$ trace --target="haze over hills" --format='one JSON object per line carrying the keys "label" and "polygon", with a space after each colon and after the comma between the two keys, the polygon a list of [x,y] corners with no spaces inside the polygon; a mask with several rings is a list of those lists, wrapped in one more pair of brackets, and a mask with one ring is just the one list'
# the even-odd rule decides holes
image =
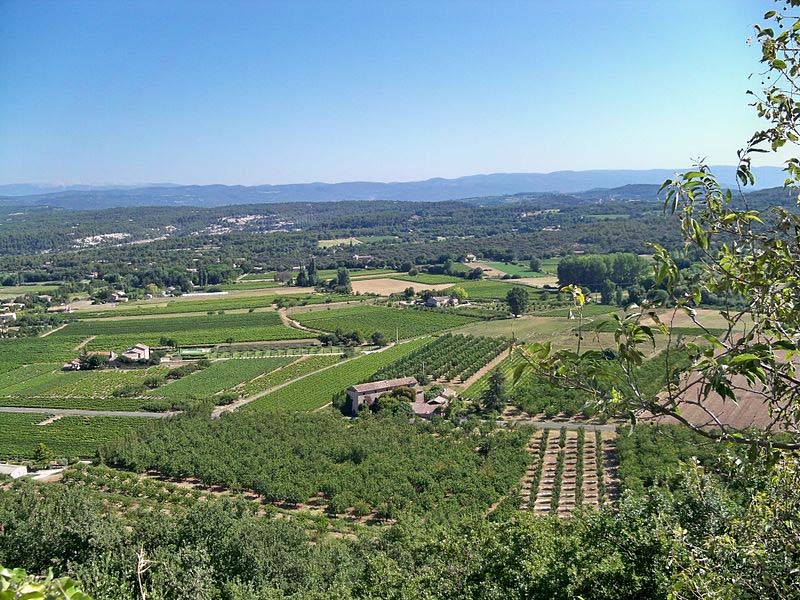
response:
{"label": "haze over hills", "polygon": [[[572,194],[585,192],[601,197],[607,194],[604,190],[616,189],[609,197],[624,199],[646,199],[653,196],[649,185],[657,185],[684,169],[653,169],[649,170],[607,170],[561,171],[549,173],[500,173],[467,176],[453,179],[435,178],[421,181],[384,183],[376,182],[309,183],[247,186],[235,185],[193,185],[161,184],[142,186],[74,186],[46,193],[30,193],[38,187],[33,184],[12,184],[0,186],[0,202],[6,205],[43,205],[77,209],[92,209],[129,206],[164,206],[169,205],[214,206],[290,202],[324,202],[352,200],[440,201],[528,193],[551,193]],[[781,186],[785,177],[781,167],[755,167],[756,189]],[[711,169],[722,183],[729,184],[735,180],[735,166],[716,166]]]}

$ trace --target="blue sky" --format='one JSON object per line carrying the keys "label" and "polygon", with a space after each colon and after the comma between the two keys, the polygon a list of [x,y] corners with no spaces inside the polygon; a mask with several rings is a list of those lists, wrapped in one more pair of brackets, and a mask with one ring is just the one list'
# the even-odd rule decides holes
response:
{"label": "blue sky", "polygon": [[494,172],[547,171],[566,169],[679,167],[702,155],[715,164],[734,164],[736,150],[757,125],[744,93],[757,66],[758,48],[745,45],[753,24],[774,3],[758,0],[543,2],[340,2],[68,1],[0,0],[0,182],[117,183],[167,182],[243,184],[363,180],[398,181]]}

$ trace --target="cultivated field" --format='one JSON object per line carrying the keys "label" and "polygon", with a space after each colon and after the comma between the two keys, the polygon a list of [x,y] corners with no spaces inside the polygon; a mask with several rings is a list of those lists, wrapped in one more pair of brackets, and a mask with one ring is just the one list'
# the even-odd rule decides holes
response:
{"label": "cultivated field", "polygon": [[352,359],[333,367],[307,377],[260,398],[247,405],[244,410],[269,411],[304,411],[317,409],[331,402],[334,396],[342,392],[351,385],[376,379],[376,374],[382,368],[430,342],[428,338],[420,338],[408,342],[402,343],[384,350]]}
{"label": "cultivated field", "polygon": [[475,321],[477,319],[444,312],[413,309],[398,309],[380,306],[364,305],[303,313],[294,315],[303,326],[318,330],[332,332],[337,330],[348,331],[359,330],[364,336],[370,336],[376,332],[382,333],[386,338],[391,340],[398,336],[402,339],[433,333]]}
{"label": "cultivated field", "polygon": [[367,294],[374,294],[384,296],[388,296],[394,294],[402,294],[408,287],[412,287],[417,293],[424,290],[432,290],[437,291],[449,288],[451,285],[447,283],[432,284],[422,283],[415,280],[409,281],[393,278],[380,277],[373,279],[352,279],[351,283],[354,293]]}
{"label": "cultivated field", "polygon": [[533,459],[522,481],[521,490],[520,508],[541,515],[548,514],[566,517],[579,507],[598,507],[617,498],[616,463],[614,452],[614,438],[616,434],[582,429],[539,430],[529,441],[528,450]]}
{"label": "cultivated field", "polygon": [[99,445],[122,437],[149,424],[149,419],[126,418],[97,416],[91,417],[66,416],[45,425],[38,424],[51,418],[49,414],[18,414],[0,413],[0,457],[8,460],[33,458],[40,443],[44,445],[57,457],[93,457]]}
{"label": "cultivated field", "polygon": [[184,316],[167,319],[147,318],[116,320],[83,320],[73,323],[49,336],[53,338],[66,336],[71,337],[96,337],[89,343],[89,350],[122,350],[136,343],[142,343],[154,346],[162,345],[161,339],[165,337],[173,339],[182,345],[219,344],[229,341],[237,342],[298,339],[308,337],[307,333],[284,326],[276,312],[260,312],[239,314],[215,314],[195,316]]}

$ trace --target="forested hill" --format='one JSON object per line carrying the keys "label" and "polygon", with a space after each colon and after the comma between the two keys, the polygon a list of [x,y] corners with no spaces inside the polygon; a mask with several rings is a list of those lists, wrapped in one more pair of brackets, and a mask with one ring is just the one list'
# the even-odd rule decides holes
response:
{"label": "forested hill", "polygon": [[[654,169],[650,170],[616,170],[562,171],[550,173],[500,173],[470,176],[453,179],[436,178],[422,181],[382,183],[377,182],[311,183],[280,185],[239,186],[215,185],[163,185],[143,187],[108,189],[104,188],[67,190],[54,193],[0,196],[0,204],[7,206],[30,206],[43,205],[81,210],[133,206],[214,206],[293,202],[326,202],[348,200],[390,200],[423,202],[547,193],[566,194],[587,194],[593,198],[648,200],[652,189],[681,169]],[[777,186],[783,183],[783,172],[777,167],[754,168],[759,187]],[[721,182],[734,181],[734,168],[727,166],[712,167]]]}

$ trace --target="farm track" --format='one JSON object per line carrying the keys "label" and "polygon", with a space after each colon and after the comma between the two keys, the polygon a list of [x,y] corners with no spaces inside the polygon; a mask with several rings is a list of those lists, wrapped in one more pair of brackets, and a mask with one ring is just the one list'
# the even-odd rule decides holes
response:
{"label": "farm track", "polygon": [[60,330],[65,328],[68,324],[69,323],[65,323],[53,329],[47,331],[38,336],[43,338],[48,336]]}
{"label": "farm track", "polygon": [[511,356],[514,347],[509,347],[508,350],[501,351],[498,355],[477,371],[465,381],[459,385],[465,390],[467,389],[484,375],[496,367],[505,359]]}
{"label": "farm track", "polygon": [[96,335],[91,335],[85,339],[73,349],[76,351],[79,351],[83,349],[83,348],[97,337]]}
{"label": "farm track", "polygon": [[288,316],[286,309],[280,309],[277,311],[282,323],[287,327],[304,331],[316,334],[320,334],[324,333],[323,331],[310,328],[303,325],[299,322],[295,320]]}

